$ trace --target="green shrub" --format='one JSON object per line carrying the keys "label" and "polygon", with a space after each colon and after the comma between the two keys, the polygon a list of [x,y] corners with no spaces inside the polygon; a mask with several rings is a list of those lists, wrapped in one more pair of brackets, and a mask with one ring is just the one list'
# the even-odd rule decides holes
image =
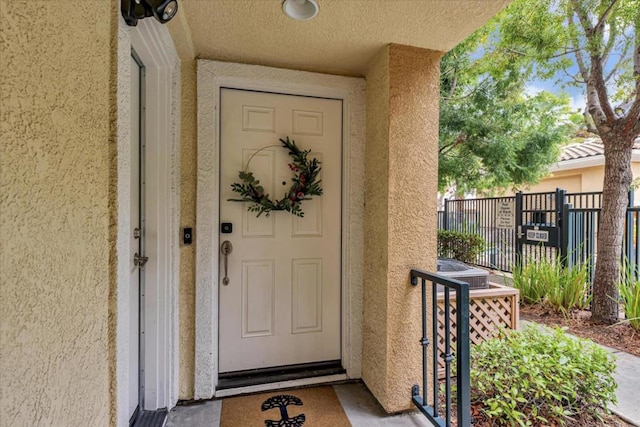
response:
{"label": "green shrub", "polygon": [[485,250],[485,242],[483,238],[477,234],[443,230],[438,230],[438,257],[449,258],[453,258],[466,263],[475,263],[478,256]]}
{"label": "green shrub", "polygon": [[570,337],[560,328],[552,329],[544,327],[530,326],[521,332],[513,331],[506,336],[486,341],[473,347],[471,354],[471,406],[480,405],[484,413],[497,425],[565,425],[565,417],[584,412],[596,417],[611,402],[616,403],[615,390],[617,386],[612,374],[616,366],[614,359],[607,351],[587,340]]}
{"label": "green shrub", "polygon": [[618,286],[620,295],[624,304],[624,308],[625,316],[635,330],[640,330],[640,273],[634,270],[634,266],[625,259],[623,266],[621,280]]}
{"label": "green shrub", "polygon": [[590,303],[588,275],[586,264],[577,265],[567,268],[560,262],[544,259],[536,261],[531,260],[524,266],[517,266],[513,272],[513,286],[520,290],[520,297],[524,303],[545,303],[555,310],[565,313],[573,309],[583,309]]}

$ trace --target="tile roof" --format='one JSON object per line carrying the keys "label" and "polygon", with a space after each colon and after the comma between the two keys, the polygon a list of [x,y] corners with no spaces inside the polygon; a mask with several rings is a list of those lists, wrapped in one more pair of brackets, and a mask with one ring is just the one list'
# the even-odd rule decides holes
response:
{"label": "tile roof", "polygon": [[[597,156],[604,156],[604,146],[599,138],[591,138],[579,143],[570,144],[564,147],[559,159],[559,162],[587,158]],[[635,150],[640,148],[640,138],[634,141],[633,149]]]}
{"label": "tile roof", "polygon": [[570,144],[564,147],[559,159],[559,161],[564,161],[585,158],[604,154],[604,145],[598,140],[588,140],[581,143]]}

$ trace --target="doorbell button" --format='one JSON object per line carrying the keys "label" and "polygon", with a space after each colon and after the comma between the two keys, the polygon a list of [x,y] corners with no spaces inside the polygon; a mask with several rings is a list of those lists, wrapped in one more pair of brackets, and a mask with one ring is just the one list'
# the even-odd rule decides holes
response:
{"label": "doorbell button", "polygon": [[228,234],[232,233],[233,229],[233,227],[232,223],[228,222],[225,222],[221,223],[221,233],[224,234]]}
{"label": "doorbell button", "polygon": [[183,230],[183,244],[186,245],[191,245],[193,241],[193,229],[190,227],[184,227]]}

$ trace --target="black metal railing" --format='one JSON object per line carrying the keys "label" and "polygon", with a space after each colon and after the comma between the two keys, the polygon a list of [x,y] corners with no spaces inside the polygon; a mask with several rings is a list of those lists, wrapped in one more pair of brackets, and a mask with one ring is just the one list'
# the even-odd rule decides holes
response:
{"label": "black metal railing", "polygon": [[[411,269],[411,283],[414,287],[421,283],[422,293],[422,336],[420,342],[423,348],[422,359],[423,376],[422,381],[422,396],[420,392],[420,385],[412,386],[412,401],[434,426],[449,427],[452,421],[452,363],[455,359],[455,382],[457,426],[468,427],[471,423],[470,400],[470,352],[469,317],[469,284],[420,270]],[[445,368],[444,387],[444,410],[440,411],[441,399],[440,390],[439,359],[443,360]],[[440,320],[444,323],[443,351],[440,355],[438,333]],[[444,295],[444,307],[441,319],[438,303],[438,291],[440,287]],[[431,311],[427,312],[427,291],[431,291]],[[431,367],[428,360],[430,345],[432,356]],[[431,381],[431,396],[428,396],[428,382]],[[430,325],[432,329],[430,342],[428,329]],[[455,292],[455,299],[450,295],[452,288]],[[455,312],[455,323],[451,318],[452,312]],[[432,397],[432,405],[429,405],[428,397]],[[455,308],[451,306],[452,300],[455,301]],[[452,333],[452,325],[455,329],[455,334]],[[455,339],[455,345],[451,342]]]}

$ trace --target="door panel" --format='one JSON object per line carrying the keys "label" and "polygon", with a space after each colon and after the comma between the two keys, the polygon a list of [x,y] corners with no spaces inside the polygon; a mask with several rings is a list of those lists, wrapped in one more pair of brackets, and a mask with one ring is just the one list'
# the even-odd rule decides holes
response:
{"label": "door panel", "polygon": [[[342,157],[342,101],[229,89],[221,89],[221,139],[220,221],[234,223],[233,234],[220,234],[220,243],[229,239],[234,249],[228,256],[229,286],[221,285],[224,274],[224,257],[220,257],[220,373],[249,369],[340,359],[341,291],[341,179]],[[282,198],[291,185],[290,157],[278,140],[288,136],[303,150],[312,150],[310,158],[317,157],[322,163],[321,175],[323,194],[303,203],[304,219],[285,212],[276,212],[256,218],[256,212],[247,212],[245,203],[226,201],[238,196],[231,191],[231,184],[239,181],[238,173],[247,166],[273,200]]]}
{"label": "door panel", "polygon": [[275,315],[275,264],[274,260],[258,260],[256,261],[243,261],[242,276],[242,338],[245,338],[274,335]]}

